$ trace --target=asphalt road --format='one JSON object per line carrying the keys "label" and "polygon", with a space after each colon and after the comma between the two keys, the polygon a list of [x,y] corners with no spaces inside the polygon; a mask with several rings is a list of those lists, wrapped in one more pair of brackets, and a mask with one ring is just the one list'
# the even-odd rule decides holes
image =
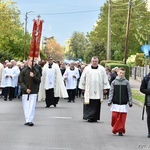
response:
{"label": "asphalt road", "polygon": [[75,103],[67,103],[67,101],[63,99],[60,100],[57,107],[45,108],[45,102],[37,102],[34,122],[36,126],[30,127],[24,125],[24,117],[23,113],[21,100],[5,101],[4,102],[1,98],[0,103],[0,150],[131,150],[150,149],[150,140],[147,136],[146,117],[144,121],[141,120],[142,107],[135,105],[130,109],[127,117],[126,128],[126,134],[122,137],[115,135],[111,133],[111,128],[110,124],[111,114],[107,105],[107,100],[104,100],[102,104],[101,115],[101,120],[96,123],[90,123],[86,121],[82,120],[82,101],[77,98]]}

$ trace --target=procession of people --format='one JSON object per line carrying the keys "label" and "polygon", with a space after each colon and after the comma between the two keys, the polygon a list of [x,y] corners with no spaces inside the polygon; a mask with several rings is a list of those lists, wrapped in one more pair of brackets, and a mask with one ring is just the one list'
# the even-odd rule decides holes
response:
{"label": "procession of people", "polygon": [[[56,107],[59,103],[60,99],[66,101],[66,103],[71,102],[75,103],[76,97],[80,98],[83,102],[83,119],[91,123],[98,122],[100,119],[102,101],[106,98],[105,95],[107,95],[108,102],[108,106],[110,106],[110,111],[112,111],[111,125],[112,127],[112,133],[122,136],[125,134],[125,125],[128,109],[128,105],[132,108],[132,95],[130,86],[129,81],[125,79],[125,72],[124,68],[120,68],[116,67],[111,70],[110,68],[99,65],[99,61],[98,57],[94,56],[91,59],[91,63],[88,64],[76,62],[71,61],[70,63],[66,64],[64,62],[60,62],[60,66],[50,55],[47,60],[39,63],[36,59],[30,58],[26,61],[21,62],[13,60],[0,63],[0,78],[1,96],[4,101],[11,101],[15,99],[15,98],[22,99],[23,110],[24,112],[25,121],[24,125],[30,126],[34,126],[34,117],[36,105],[37,101],[45,101],[45,108]],[[142,93],[146,94],[146,103],[145,101],[147,116],[148,137],[150,137],[150,122],[149,115],[150,117],[149,108],[149,81],[149,75],[143,79],[140,90]],[[80,90],[80,94],[76,96],[77,90]],[[115,75],[114,78],[113,71]]]}

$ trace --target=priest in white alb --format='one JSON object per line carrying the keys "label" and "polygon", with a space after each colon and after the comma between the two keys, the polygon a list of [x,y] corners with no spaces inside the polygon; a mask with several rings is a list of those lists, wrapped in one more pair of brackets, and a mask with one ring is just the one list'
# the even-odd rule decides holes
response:
{"label": "priest in white alb", "polygon": [[55,63],[54,64],[52,56],[51,58],[50,56],[48,62],[44,65],[42,73],[40,88],[38,97],[38,101],[45,100],[46,104],[46,108],[48,108],[52,105],[54,105],[55,108],[58,103],[60,97],[61,98],[67,98],[68,96],[63,80],[63,78],[59,67],[58,64]]}
{"label": "priest in white alb", "polygon": [[84,96],[83,119],[87,120],[89,122],[97,122],[97,120],[100,120],[100,115],[101,103],[103,100],[103,94],[107,92],[106,88],[107,89],[110,89],[110,86],[106,72],[104,67],[98,64],[98,57],[94,56],[91,60],[91,64],[90,64],[84,68],[83,72],[80,79],[79,86],[80,89],[84,90]]}

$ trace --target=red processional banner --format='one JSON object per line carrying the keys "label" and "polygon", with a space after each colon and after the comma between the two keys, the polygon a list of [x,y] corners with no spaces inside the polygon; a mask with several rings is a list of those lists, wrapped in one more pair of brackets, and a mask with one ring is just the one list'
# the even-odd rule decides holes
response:
{"label": "red processional banner", "polygon": [[36,21],[34,18],[33,22],[34,20],[33,25],[32,36],[30,46],[29,57],[38,58],[40,51],[40,42],[42,30],[43,20],[37,19]]}

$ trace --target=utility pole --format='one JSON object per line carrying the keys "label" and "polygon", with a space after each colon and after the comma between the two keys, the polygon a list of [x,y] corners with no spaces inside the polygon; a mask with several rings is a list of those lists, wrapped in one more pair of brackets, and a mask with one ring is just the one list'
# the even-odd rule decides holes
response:
{"label": "utility pole", "polygon": [[111,60],[111,0],[108,0],[108,24],[107,37],[107,60]]}
{"label": "utility pole", "polygon": [[127,57],[128,51],[128,43],[129,29],[130,24],[131,12],[132,4],[132,0],[129,0],[129,4],[128,11],[127,20],[126,33],[125,44],[124,57],[124,64],[126,64]]}
{"label": "utility pole", "polygon": [[27,12],[26,11],[25,18],[25,25],[24,38],[24,61],[26,58],[26,48],[27,34],[27,25],[28,21],[27,23],[28,18],[28,14],[32,12],[35,12],[35,10]]}
{"label": "utility pole", "polygon": [[24,61],[26,58],[26,46],[27,32],[27,17],[28,19],[27,15],[28,13],[26,11],[25,20],[25,25],[24,38]]}

